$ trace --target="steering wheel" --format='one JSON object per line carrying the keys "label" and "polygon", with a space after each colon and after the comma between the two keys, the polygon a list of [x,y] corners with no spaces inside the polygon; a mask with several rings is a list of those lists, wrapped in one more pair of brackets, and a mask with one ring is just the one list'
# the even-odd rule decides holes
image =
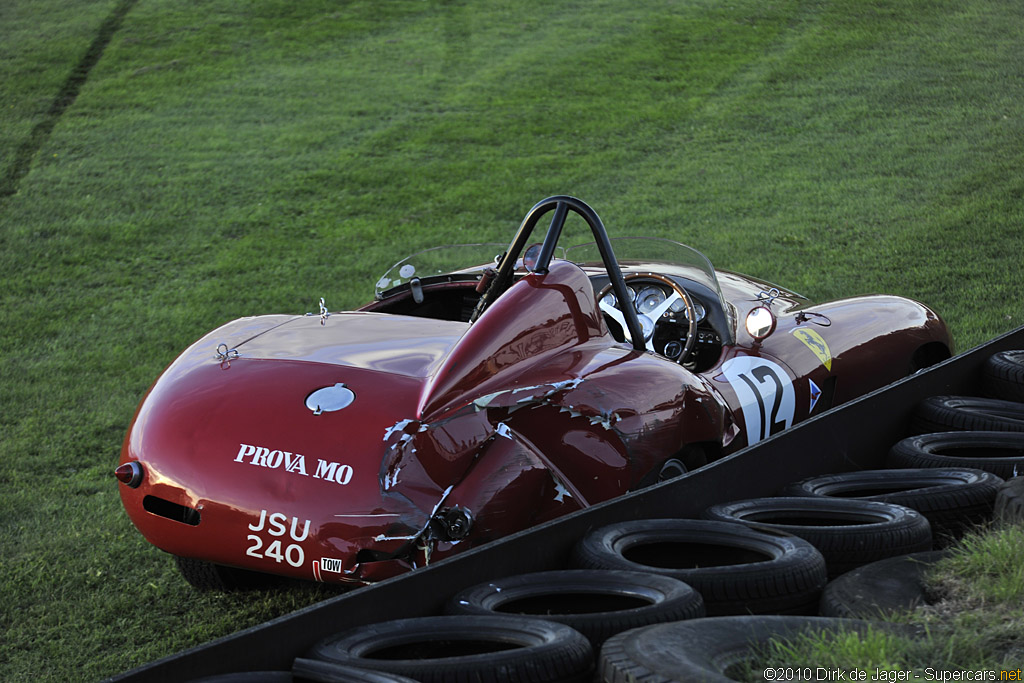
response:
{"label": "steering wheel", "polygon": [[[632,301],[627,303],[640,320],[645,345],[648,351],[654,352],[653,339],[656,326],[661,317],[672,305],[681,300],[685,306],[688,325],[686,341],[682,351],[676,360],[682,364],[692,351],[696,339],[697,317],[693,302],[686,290],[668,277],[652,273],[635,273],[623,277],[626,283],[637,280],[656,281],[670,288],[670,294],[665,301],[647,313],[640,312]],[[623,309],[618,308],[609,301],[607,296],[612,290],[612,284],[607,284],[597,295],[599,306],[603,313],[615,320],[622,329],[626,341],[634,342],[626,321],[626,314]]]}

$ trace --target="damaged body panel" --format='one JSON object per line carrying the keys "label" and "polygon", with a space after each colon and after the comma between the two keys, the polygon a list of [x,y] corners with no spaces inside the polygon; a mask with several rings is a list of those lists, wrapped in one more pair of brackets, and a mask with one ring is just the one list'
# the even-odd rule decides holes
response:
{"label": "damaged body panel", "polygon": [[[378,298],[357,311],[300,316],[259,316],[230,322],[194,343],[165,370],[141,403],[124,443],[118,476],[123,504],[136,527],[155,546],[190,561],[312,580],[359,584],[376,581],[706,464],[834,406],[951,355],[951,339],[941,319],[926,307],[900,297],[859,297],[820,305],[746,276],[716,271],[699,252],[666,240],[610,240],[594,210],[572,197],[553,197],[533,207],[494,268],[485,257],[438,269],[430,260],[457,254],[455,248],[429,250],[397,264],[378,283]],[[564,249],[557,244],[569,211],[577,213],[593,231],[595,243]],[[528,244],[539,218],[554,212],[543,243]]]}

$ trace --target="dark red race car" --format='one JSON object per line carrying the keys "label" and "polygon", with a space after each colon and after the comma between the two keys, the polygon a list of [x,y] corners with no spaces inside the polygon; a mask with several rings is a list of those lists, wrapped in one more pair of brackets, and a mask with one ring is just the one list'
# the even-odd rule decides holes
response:
{"label": "dark red race car", "polygon": [[[703,465],[951,355],[952,339],[940,317],[919,303],[892,296],[865,296],[821,304],[761,281],[713,268],[703,254],[675,242],[651,239],[609,239],[598,214],[579,199],[558,195],[532,207],[508,248],[471,244],[476,259],[441,268],[463,254],[455,246],[428,250],[398,263],[379,281],[376,300],[353,312],[248,317],[228,323],[198,340],[171,364],[143,399],[124,443],[118,475],[124,507],[146,540],[176,556],[186,577],[198,585],[230,585],[258,572],[329,582],[362,583],[381,579]],[[568,214],[577,213],[592,231],[594,243],[566,249],[558,244]],[[532,243],[533,228],[550,212],[552,219],[542,242]]]}

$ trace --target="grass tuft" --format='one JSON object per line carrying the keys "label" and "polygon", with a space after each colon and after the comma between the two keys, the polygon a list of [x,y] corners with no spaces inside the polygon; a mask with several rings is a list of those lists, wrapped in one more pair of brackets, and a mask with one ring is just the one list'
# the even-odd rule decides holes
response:
{"label": "grass tuft", "polygon": [[926,587],[935,602],[911,612],[892,615],[867,627],[863,633],[842,629],[806,633],[783,639],[772,639],[765,647],[755,650],[747,661],[737,669],[743,681],[761,680],[765,667],[787,667],[814,671],[818,668],[865,672],[871,677],[877,671],[910,672],[911,676],[935,678],[941,671],[1010,672],[1018,670],[1024,651],[1024,580],[1019,559],[1024,548],[1024,526],[1014,525],[979,529],[968,534],[949,550],[950,554],[931,567],[925,578]]}

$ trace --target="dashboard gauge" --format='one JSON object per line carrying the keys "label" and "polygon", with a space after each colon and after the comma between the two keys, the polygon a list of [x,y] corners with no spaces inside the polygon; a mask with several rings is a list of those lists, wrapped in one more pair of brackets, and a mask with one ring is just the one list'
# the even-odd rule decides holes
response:
{"label": "dashboard gauge", "polygon": [[660,287],[646,287],[638,293],[636,300],[636,305],[637,311],[645,315],[650,313],[666,301],[666,296],[664,292]]}
{"label": "dashboard gauge", "polygon": [[655,322],[653,321],[645,315],[639,315],[638,319],[640,323],[643,336],[645,340],[650,339],[654,332]]}
{"label": "dashboard gauge", "polygon": [[[609,292],[602,298],[601,303],[607,304],[617,308],[621,308],[613,290],[609,290]],[[636,302],[637,297],[637,292],[633,287],[627,286],[627,290],[630,297],[630,303]]]}
{"label": "dashboard gauge", "polygon": [[527,248],[523,256],[523,263],[525,268],[530,272],[535,272],[542,247],[541,243],[536,243]]}
{"label": "dashboard gauge", "polygon": [[[670,306],[670,311],[677,313],[682,313],[682,317],[686,320],[689,320],[685,302],[681,299],[679,299]],[[696,317],[696,322],[700,322],[706,317],[706,310],[699,300],[695,299],[692,299]]]}

